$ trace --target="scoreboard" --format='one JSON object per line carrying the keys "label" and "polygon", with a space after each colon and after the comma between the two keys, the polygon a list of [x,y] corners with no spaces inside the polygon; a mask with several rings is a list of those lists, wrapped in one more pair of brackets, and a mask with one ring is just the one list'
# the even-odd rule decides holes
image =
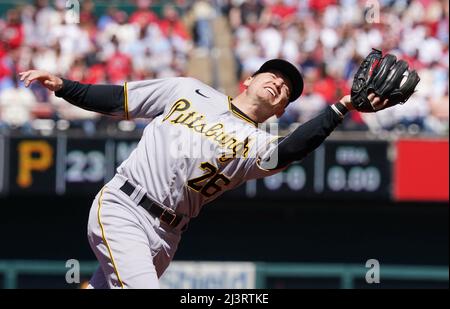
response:
{"label": "scoreboard", "polygon": [[[339,140],[329,139],[302,161],[293,163],[283,172],[261,179],[249,181],[236,189],[226,192],[225,196],[232,198],[265,198],[288,199],[303,197],[315,199],[328,198],[338,199],[343,198],[448,201],[448,140],[429,141]],[[139,136],[119,137],[91,137],[61,134],[56,136],[42,137],[10,136],[0,135],[0,194],[13,196],[26,194],[49,195],[93,195],[114,176],[116,168],[125,160],[137,145]],[[423,194],[417,196],[418,188],[430,188]],[[441,161],[439,170],[434,164]],[[427,160],[419,160],[426,155]],[[427,153],[418,156],[422,152]]]}

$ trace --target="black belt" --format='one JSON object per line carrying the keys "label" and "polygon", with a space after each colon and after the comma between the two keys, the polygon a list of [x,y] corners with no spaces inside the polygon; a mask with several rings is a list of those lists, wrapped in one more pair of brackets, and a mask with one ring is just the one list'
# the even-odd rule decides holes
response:
{"label": "black belt", "polygon": [[[167,207],[163,207],[157,204],[150,199],[145,195],[141,199],[138,204],[149,212],[153,216],[160,219],[162,221],[172,227],[177,227],[181,221],[184,215],[174,213],[175,211]],[[119,189],[130,196],[135,191],[135,187],[130,183],[127,180],[121,188]]]}

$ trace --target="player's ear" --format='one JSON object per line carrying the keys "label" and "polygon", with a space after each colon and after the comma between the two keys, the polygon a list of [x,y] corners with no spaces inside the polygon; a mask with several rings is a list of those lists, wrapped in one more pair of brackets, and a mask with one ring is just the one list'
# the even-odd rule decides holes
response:
{"label": "player's ear", "polygon": [[249,76],[244,82],[243,85],[247,87],[249,86],[252,81],[254,77],[253,76]]}

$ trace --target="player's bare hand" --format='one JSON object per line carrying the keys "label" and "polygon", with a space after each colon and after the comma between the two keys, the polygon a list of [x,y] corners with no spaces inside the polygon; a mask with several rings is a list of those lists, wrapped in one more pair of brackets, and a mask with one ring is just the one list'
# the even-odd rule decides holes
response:
{"label": "player's bare hand", "polygon": [[[379,110],[386,106],[389,103],[388,99],[386,99],[382,101],[380,97],[375,95],[376,94],[373,93],[369,94],[367,98],[368,98],[375,111]],[[355,110],[355,109],[352,104],[351,99],[351,95],[347,95],[342,98],[341,97],[340,103],[344,104],[350,112],[350,110]]]}
{"label": "player's bare hand", "polygon": [[368,95],[368,98],[371,104],[375,111],[379,110],[383,108],[389,103],[388,99],[383,100],[378,96],[377,96],[373,93],[372,93]]}
{"label": "player's bare hand", "polygon": [[20,72],[19,74],[20,80],[24,82],[25,87],[29,87],[32,82],[37,81],[41,83],[45,87],[51,91],[57,91],[61,89],[63,85],[63,80],[55,75],[45,71],[41,70],[27,70],[29,71]]}
{"label": "player's bare hand", "polygon": [[347,95],[342,98],[341,98],[339,102],[345,106],[349,111],[354,110],[354,108],[351,102],[351,96],[349,95]]}

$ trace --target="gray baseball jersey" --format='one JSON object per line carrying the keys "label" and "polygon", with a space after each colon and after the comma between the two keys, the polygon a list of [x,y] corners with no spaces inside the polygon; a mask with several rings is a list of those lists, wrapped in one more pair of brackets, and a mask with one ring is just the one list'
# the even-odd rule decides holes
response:
{"label": "gray baseball jersey", "polygon": [[[203,204],[213,200],[227,190],[234,188],[249,179],[270,175],[279,171],[262,169],[259,160],[267,166],[268,158],[274,158],[276,136],[258,128],[254,122],[233,106],[231,98],[192,78],[171,78],[132,82],[125,84],[125,110],[127,118],[154,118],[144,130],[142,138],[133,152],[117,169],[117,173],[95,198],[90,211],[88,226],[89,243],[101,265],[90,281],[90,286],[95,288],[112,287],[153,288],[159,286],[158,280],[173,258],[179,242],[182,228],[169,228],[137,204],[145,194],[155,202],[170,208],[183,215],[183,225],[198,214]],[[126,195],[120,189],[128,180],[135,188],[132,194]]]}
{"label": "gray baseball jersey", "polygon": [[147,126],[137,147],[123,164],[118,168],[117,172],[143,187],[152,199],[190,217],[197,217],[202,205],[216,198],[226,191],[234,188],[249,179],[257,178],[273,174],[280,170],[268,170],[261,168],[258,162],[272,152],[275,145],[270,143],[278,137],[259,129],[254,122],[233,106],[231,98],[193,78],[170,78],[144,81],[130,82],[125,85],[127,118],[155,118]]}

